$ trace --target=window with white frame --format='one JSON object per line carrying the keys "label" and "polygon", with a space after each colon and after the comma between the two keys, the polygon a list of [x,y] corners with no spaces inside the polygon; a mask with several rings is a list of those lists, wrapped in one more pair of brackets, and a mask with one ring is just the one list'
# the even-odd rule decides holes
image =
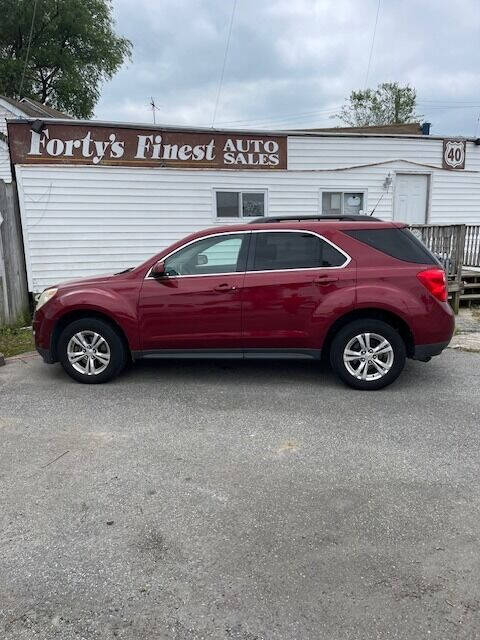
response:
{"label": "window with white frame", "polygon": [[266,192],[258,190],[253,191],[223,191],[217,190],[215,193],[215,209],[217,218],[236,219],[261,217],[265,215]]}
{"label": "window with white frame", "polygon": [[322,214],[328,215],[351,214],[362,214],[365,210],[365,192],[360,192],[351,190],[353,191],[323,191],[321,198]]}

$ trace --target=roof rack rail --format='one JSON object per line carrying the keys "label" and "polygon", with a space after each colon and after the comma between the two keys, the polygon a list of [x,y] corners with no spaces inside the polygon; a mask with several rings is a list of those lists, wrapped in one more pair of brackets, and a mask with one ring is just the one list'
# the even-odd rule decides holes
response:
{"label": "roof rack rail", "polygon": [[270,223],[275,223],[287,221],[326,221],[331,220],[352,222],[355,221],[375,221],[382,222],[379,218],[368,215],[356,214],[347,214],[331,215],[325,214],[327,215],[318,215],[314,216],[310,215],[301,216],[294,215],[290,216],[274,217],[266,216],[249,221],[249,224]]}

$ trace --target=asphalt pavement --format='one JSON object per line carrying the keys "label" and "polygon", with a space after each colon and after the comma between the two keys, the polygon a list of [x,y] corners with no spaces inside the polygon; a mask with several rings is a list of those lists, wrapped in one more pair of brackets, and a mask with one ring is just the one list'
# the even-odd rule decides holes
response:
{"label": "asphalt pavement", "polygon": [[57,365],[44,365],[37,356],[9,361],[0,371],[0,638],[13,639],[240,640],[474,639],[480,636],[480,354],[449,350],[429,363],[410,362],[397,383],[380,392],[360,392],[344,387],[327,368],[308,362],[144,362],[133,367],[113,383],[99,386],[84,386],[70,380]]}

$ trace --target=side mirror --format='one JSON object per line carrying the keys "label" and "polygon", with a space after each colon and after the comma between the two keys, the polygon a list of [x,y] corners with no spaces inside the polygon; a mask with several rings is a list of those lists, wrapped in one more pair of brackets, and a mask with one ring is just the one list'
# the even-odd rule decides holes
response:
{"label": "side mirror", "polygon": [[198,254],[196,258],[196,262],[197,266],[202,266],[208,264],[208,256],[204,254]]}
{"label": "side mirror", "polygon": [[161,278],[165,276],[165,265],[163,261],[158,261],[152,268],[151,275],[156,278]]}

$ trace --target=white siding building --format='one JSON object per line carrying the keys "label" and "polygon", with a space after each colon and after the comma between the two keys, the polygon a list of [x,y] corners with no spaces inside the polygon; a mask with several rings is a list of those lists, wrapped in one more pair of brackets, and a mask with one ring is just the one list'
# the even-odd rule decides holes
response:
{"label": "white siding building", "polygon": [[[9,125],[9,137],[12,145],[24,237],[29,290],[37,293],[53,283],[78,277],[119,270],[135,265],[192,231],[262,215],[319,215],[323,213],[372,213],[378,217],[414,223],[450,224],[455,223],[480,224],[480,140],[462,139],[449,142],[433,136],[350,133],[254,133],[160,128],[92,123],[48,123],[40,133],[20,128],[18,121]],[[208,166],[208,143],[211,138],[210,149],[217,165],[222,151],[222,166]],[[143,139],[149,136],[163,139],[157,150]],[[250,140],[252,153],[238,156]],[[230,140],[241,144],[230,157]],[[182,138],[178,144],[171,144],[176,135]],[[123,149],[114,146],[125,139]]]}

